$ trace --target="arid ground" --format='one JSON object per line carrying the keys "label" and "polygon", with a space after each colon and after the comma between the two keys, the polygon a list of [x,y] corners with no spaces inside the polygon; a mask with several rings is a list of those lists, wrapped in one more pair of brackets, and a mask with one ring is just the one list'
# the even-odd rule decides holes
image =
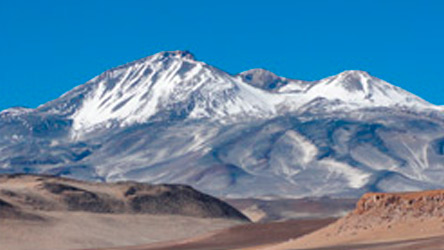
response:
{"label": "arid ground", "polygon": [[275,250],[298,249],[321,249],[328,250],[351,249],[380,249],[384,250],[417,249],[444,249],[444,191],[440,190],[405,193],[367,193],[356,202],[350,199],[311,198],[301,199],[266,200],[248,199],[222,201],[182,185],[152,185],[128,182],[101,184],[47,176],[19,175],[0,175],[0,249],[17,250],[75,249],[114,250],[161,250],[174,249],[181,250],[266,249]]}
{"label": "arid ground", "polygon": [[[267,249],[271,250],[304,249],[340,250],[347,249],[397,250],[406,249],[444,249],[444,191],[437,190],[420,192],[388,194],[384,193],[370,193],[365,195],[358,201],[354,210],[338,220],[332,219],[304,219],[243,225],[217,231],[206,235],[190,238],[186,240],[137,246],[129,249],[138,250],[155,250],[178,249],[182,250],[201,249],[243,249],[248,250]],[[121,250],[127,248],[115,248]]]}

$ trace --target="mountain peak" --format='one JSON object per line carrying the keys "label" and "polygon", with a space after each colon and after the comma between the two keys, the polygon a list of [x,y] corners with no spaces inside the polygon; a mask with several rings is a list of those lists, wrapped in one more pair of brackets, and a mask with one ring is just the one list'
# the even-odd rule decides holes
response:
{"label": "mountain peak", "polygon": [[193,54],[190,51],[186,50],[178,50],[174,51],[163,51],[156,54],[157,56],[167,58],[183,58],[191,60],[195,60],[195,58]]}
{"label": "mountain peak", "polygon": [[346,70],[330,78],[332,79],[336,82],[346,83],[351,84],[353,81],[353,83],[361,85],[373,78],[368,72],[360,70]]}
{"label": "mountain peak", "polygon": [[262,68],[254,68],[240,73],[237,75],[244,76],[250,75],[253,76],[268,77],[272,77],[276,78],[280,77],[278,76],[274,73],[266,69]]}
{"label": "mountain peak", "polygon": [[287,79],[282,77],[278,76],[272,72],[262,68],[256,68],[239,73],[238,75],[243,81],[252,85],[263,89],[270,90],[276,89],[287,84],[288,83]]}
{"label": "mountain peak", "polygon": [[367,72],[359,70],[347,70],[336,75],[325,78],[319,81],[308,90],[310,96],[322,97],[331,100],[338,100],[344,103],[351,104],[359,107],[392,106],[418,107],[429,108],[430,104],[418,97],[402,89],[371,75]]}
{"label": "mountain peak", "polygon": [[368,72],[359,70],[349,70],[339,73],[339,74],[327,79],[332,79],[331,84],[340,85],[348,90],[353,92],[358,91],[362,91],[366,92],[372,87],[369,87],[369,83],[373,82],[373,78]]}
{"label": "mountain peak", "polygon": [[337,75],[342,76],[349,76],[360,77],[358,76],[370,77],[370,75],[367,71],[357,70],[348,70],[344,71]]}

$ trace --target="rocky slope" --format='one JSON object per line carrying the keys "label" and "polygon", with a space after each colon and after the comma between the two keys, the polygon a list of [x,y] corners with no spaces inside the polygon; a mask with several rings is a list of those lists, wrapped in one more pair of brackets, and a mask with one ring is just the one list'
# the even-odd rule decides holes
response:
{"label": "rocky slope", "polygon": [[196,59],[187,51],[168,51],[138,60],[107,71],[58,98],[35,109],[13,108],[0,112],[0,173],[40,173],[98,181],[122,181],[129,180],[153,183],[177,183],[186,184],[210,194],[228,198],[273,197],[340,196],[344,197],[357,196],[369,191],[405,191],[444,188],[444,114],[441,107],[433,105],[410,93],[362,71],[348,71],[317,81],[299,81],[278,76],[265,70],[250,70],[234,76]]}
{"label": "rocky slope", "polygon": [[0,219],[35,219],[39,211],[49,212],[53,211],[64,212],[83,212],[113,214],[144,214],[167,215],[177,215],[204,218],[219,218],[248,221],[245,216],[226,203],[210,196],[199,192],[187,186],[179,185],[153,185],[130,182],[113,183],[107,184],[82,182],[63,178],[45,176],[23,175],[0,175]]}
{"label": "rocky slope", "polygon": [[[306,236],[265,249],[302,249],[328,247],[338,247],[342,246],[342,249],[352,249],[352,244],[362,244],[357,246],[365,248],[363,244],[387,243],[392,242],[393,246],[398,246],[403,244],[414,243],[415,240],[436,237],[444,237],[444,233],[442,230],[444,227],[444,190],[429,191],[402,193],[370,193],[363,195],[356,205],[356,209],[334,223],[324,228]],[[390,244],[380,246],[390,249]],[[377,244],[373,246],[377,249]]]}
{"label": "rocky slope", "polygon": [[444,222],[444,190],[434,190],[430,191],[405,193],[369,193],[364,195],[358,202],[355,210],[340,221],[340,225],[338,233],[342,231],[346,231],[364,229],[369,229],[383,225],[388,225],[413,220],[435,219]]}

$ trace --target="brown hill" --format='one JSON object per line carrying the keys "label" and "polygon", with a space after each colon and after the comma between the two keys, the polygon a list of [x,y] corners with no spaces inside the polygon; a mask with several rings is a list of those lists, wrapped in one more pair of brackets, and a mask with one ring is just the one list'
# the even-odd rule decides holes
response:
{"label": "brown hill", "polygon": [[47,176],[15,175],[0,175],[0,216],[4,218],[22,211],[79,211],[97,213],[151,214],[179,215],[206,218],[221,218],[248,221],[247,217],[223,201],[197,191],[188,186],[180,185],[154,185],[130,182],[123,182],[110,184],[104,183],[91,183],[62,178]]}
{"label": "brown hill", "polygon": [[11,250],[31,249],[35,250],[70,249],[78,249],[137,245],[188,238],[248,222],[246,217],[228,204],[208,195],[199,192],[187,186],[179,185],[152,185],[129,182],[107,184],[83,182],[69,179],[46,176],[18,175],[0,175],[0,248]]}

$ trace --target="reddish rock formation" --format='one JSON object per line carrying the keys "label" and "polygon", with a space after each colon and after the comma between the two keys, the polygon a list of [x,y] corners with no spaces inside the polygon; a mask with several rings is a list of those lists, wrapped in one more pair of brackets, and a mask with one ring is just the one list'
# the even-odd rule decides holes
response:
{"label": "reddish rock formation", "polygon": [[350,213],[339,221],[338,233],[346,231],[361,229],[369,229],[378,226],[384,225],[390,228],[392,223],[407,221],[413,219],[427,219],[444,217],[444,190],[431,190],[431,191],[396,193],[368,193],[363,195],[356,205],[355,210]]}
{"label": "reddish rock formation", "polygon": [[281,250],[292,249],[360,249],[408,249],[414,249],[414,247],[406,247],[406,244],[422,244],[419,240],[424,240],[424,246],[432,246],[426,249],[443,249],[434,247],[444,238],[444,190],[432,190],[428,191],[399,193],[368,193],[362,196],[356,205],[355,209],[344,217],[329,225],[317,231],[305,236],[271,247],[267,246],[265,249]]}
{"label": "reddish rock formation", "polygon": [[362,196],[358,202],[356,208],[353,213],[361,215],[371,212],[373,217],[375,212],[385,216],[395,217],[399,216],[412,215],[416,217],[421,216],[444,216],[444,190],[434,190],[432,191],[402,193],[368,193]]}

